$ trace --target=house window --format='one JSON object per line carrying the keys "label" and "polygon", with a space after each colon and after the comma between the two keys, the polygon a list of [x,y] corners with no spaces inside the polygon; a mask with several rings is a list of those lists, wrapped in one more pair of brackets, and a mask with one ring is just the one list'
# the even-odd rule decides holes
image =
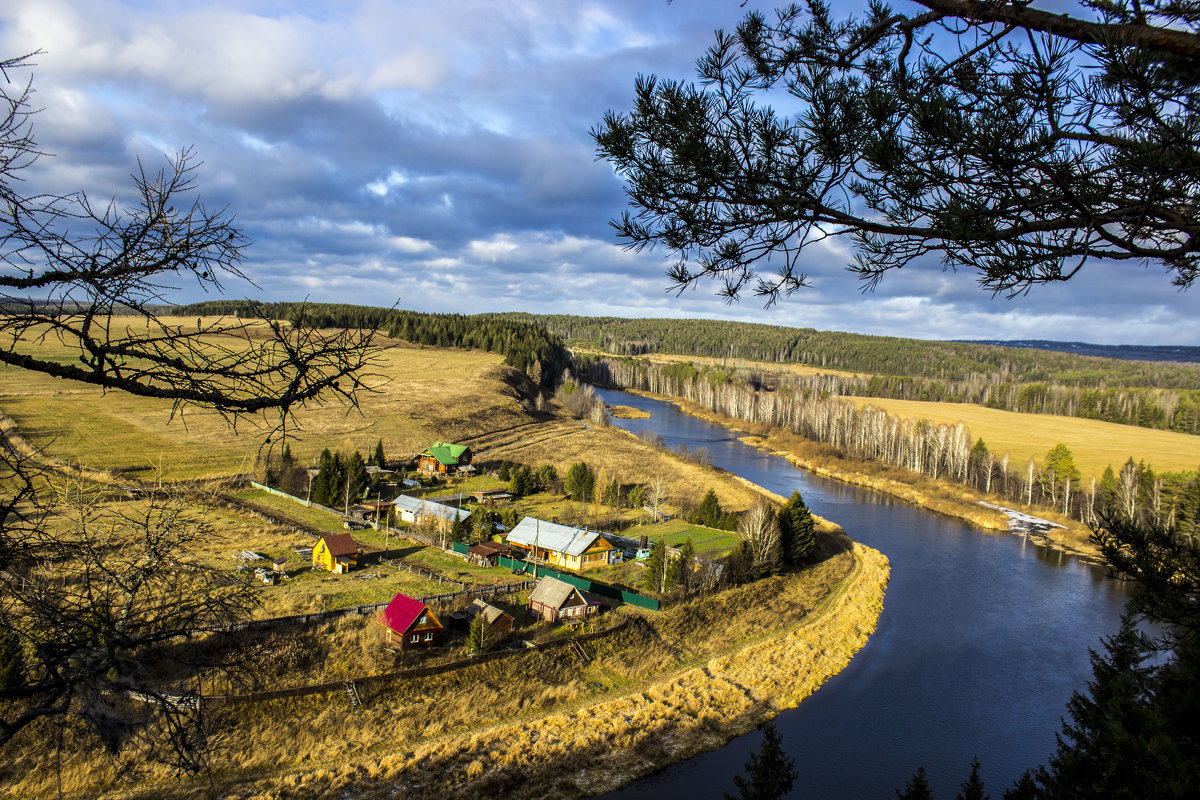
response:
{"label": "house window", "polygon": [[433,637],[433,633],[428,631],[425,635],[425,641],[432,641]]}
{"label": "house window", "polygon": [[420,641],[420,635],[418,634],[413,634],[410,638],[410,642],[412,643],[416,643]]}
{"label": "house window", "polygon": [[420,623],[424,625],[427,621],[427,616],[423,614],[420,618]]}

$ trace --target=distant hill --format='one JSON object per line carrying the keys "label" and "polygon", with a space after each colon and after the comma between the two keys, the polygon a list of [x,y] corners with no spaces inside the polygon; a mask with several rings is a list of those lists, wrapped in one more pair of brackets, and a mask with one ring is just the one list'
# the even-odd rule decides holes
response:
{"label": "distant hill", "polygon": [[1141,345],[1106,345],[1078,342],[1064,342],[1045,340],[955,340],[965,343],[1034,349],[1126,360],[1147,361],[1169,361],[1189,363],[1200,363],[1200,347],[1193,346]]}

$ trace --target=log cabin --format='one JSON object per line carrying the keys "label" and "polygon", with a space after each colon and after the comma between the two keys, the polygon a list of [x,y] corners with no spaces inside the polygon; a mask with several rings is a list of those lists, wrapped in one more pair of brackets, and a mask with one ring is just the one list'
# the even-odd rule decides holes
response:
{"label": "log cabin", "polygon": [[418,599],[410,597],[399,592],[380,613],[380,621],[387,630],[387,640],[389,644],[395,644],[401,649],[422,646],[433,646],[438,640],[443,630],[443,625],[428,607]]}

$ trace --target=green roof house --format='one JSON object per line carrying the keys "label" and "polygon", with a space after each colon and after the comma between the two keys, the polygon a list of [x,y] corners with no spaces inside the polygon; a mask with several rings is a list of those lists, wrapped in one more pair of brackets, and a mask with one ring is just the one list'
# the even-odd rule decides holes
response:
{"label": "green roof house", "polygon": [[473,472],[474,468],[470,466],[472,458],[472,454],[468,446],[439,442],[418,454],[418,469],[434,474],[443,474],[450,475],[459,472]]}

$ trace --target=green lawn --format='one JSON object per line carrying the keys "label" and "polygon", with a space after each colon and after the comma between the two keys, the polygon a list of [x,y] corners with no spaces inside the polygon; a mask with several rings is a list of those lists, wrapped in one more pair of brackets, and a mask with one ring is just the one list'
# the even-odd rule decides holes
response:
{"label": "green lawn", "polygon": [[713,558],[725,555],[740,540],[736,533],[700,526],[681,520],[672,520],[660,523],[635,526],[623,532],[625,536],[637,539],[645,534],[651,544],[662,538],[669,545],[679,547],[690,537],[697,555]]}
{"label": "green lawn", "polygon": [[339,531],[343,529],[343,520],[338,516],[319,508],[307,506],[303,503],[287,499],[259,489],[234,492],[231,496],[251,502],[268,509],[277,510],[281,514],[300,521],[322,530]]}

